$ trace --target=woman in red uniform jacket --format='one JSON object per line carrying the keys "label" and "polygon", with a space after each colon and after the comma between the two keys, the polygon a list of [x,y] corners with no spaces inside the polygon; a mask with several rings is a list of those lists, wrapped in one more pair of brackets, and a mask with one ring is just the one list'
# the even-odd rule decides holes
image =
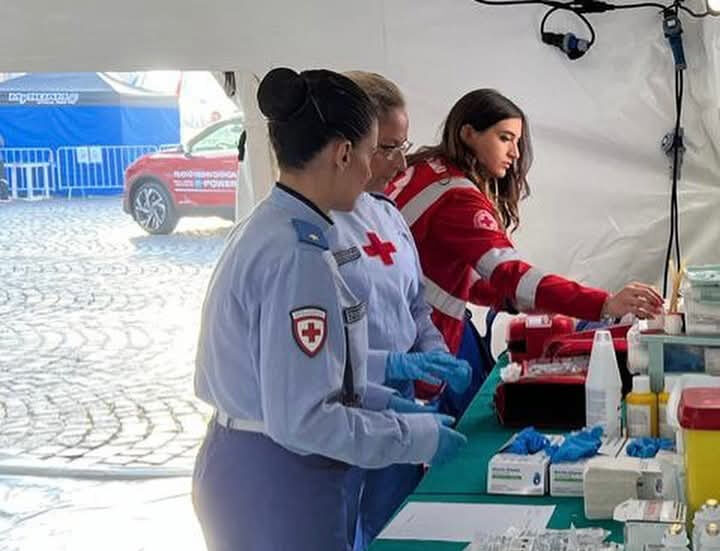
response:
{"label": "woman in red uniform jacket", "polygon": [[455,104],[445,122],[441,144],[421,150],[408,158],[409,169],[388,186],[387,193],[397,204],[410,226],[416,242],[426,282],[426,297],[433,310],[432,318],[453,353],[457,353],[463,333],[464,315],[467,303],[526,312],[558,313],[590,320],[623,316],[630,311],[643,319],[660,312],[662,298],[651,286],[631,282],[616,294],[583,285],[562,277],[546,273],[524,261],[508,237],[508,232],[519,225],[518,202],[529,194],[526,176],[532,160],[531,145],[526,117],[514,103],[494,90],[480,89],[468,93]]}

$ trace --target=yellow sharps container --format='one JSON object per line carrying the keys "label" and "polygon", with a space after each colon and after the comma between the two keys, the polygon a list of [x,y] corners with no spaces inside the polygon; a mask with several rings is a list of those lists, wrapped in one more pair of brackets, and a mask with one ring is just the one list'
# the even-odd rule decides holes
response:
{"label": "yellow sharps container", "polygon": [[691,514],[698,510],[706,500],[720,498],[720,388],[690,388],[683,390],[678,408],[678,417],[684,445],[684,461],[686,470],[687,500]]}

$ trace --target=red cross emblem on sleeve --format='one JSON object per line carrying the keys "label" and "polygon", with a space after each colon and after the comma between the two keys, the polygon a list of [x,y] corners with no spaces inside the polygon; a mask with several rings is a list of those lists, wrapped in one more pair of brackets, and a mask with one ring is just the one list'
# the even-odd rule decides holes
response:
{"label": "red cross emblem on sleeve", "polygon": [[314,357],[322,348],[325,342],[327,334],[327,315],[324,309],[316,307],[302,307],[294,310],[290,312],[292,323],[292,331],[294,339],[302,351],[310,357]]}
{"label": "red cross emblem on sleeve", "polygon": [[493,215],[486,210],[480,210],[475,213],[473,220],[474,227],[480,229],[486,229],[495,231],[499,229],[497,221]]}
{"label": "red cross emblem on sleeve", "polygon": [[383,242],[375,232],[367,232],[367,234],[370,244],[363,246],[363,250],[367,253],[368,256],[379,256],[384,265],[392,265],[394,262],[391,254],[396,252],[396,248],[392,242]]}

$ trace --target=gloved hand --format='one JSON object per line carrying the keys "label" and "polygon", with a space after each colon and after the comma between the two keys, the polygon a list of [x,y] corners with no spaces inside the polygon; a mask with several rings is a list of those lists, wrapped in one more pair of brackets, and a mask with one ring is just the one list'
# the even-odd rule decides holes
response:
{"label": "gloved hand", "polygon": [[449,428],[455,421],[453,417],[436,413],[435,417],[438,424],[438,444],[436,452],[430,462],[431,465],[439,465],[445,463],[454,457],[458,452],[467,442],[467,438],[461,433]]}
{"label": "gloved hand", "polygon": [[388,404],[388,408],[399,413],[436,413],[439,408],[439,403],[435,402],[431,404],[425,404],[417,403],[416,401],[407,399],[397,395],[392,395]]}
{"label": "gloved hand", "polygon": [[466,361],[458,359],[443,351],[435,350],[430,352],[400,353],[392,352],[388,354],[385,373],[386,379],[407,380],[421,380],[433,385],[438,385],[445,380],[455,392],[462,393],[469,387],[471,380],[471,367]]}

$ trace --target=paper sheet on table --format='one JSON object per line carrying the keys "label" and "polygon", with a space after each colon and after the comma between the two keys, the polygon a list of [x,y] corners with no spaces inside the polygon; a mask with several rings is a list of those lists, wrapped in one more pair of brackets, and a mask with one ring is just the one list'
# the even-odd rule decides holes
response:
{"label": "paper sheet on table", "polygon": [[404,507],[387,527],[380,533],[379,538],[471,542],[477,532],[493,535],[503,535],[511,526],[522,529],[540,530],[545,528],[554,511],[555,506],[529,506],[461,503],[411,502]]}

